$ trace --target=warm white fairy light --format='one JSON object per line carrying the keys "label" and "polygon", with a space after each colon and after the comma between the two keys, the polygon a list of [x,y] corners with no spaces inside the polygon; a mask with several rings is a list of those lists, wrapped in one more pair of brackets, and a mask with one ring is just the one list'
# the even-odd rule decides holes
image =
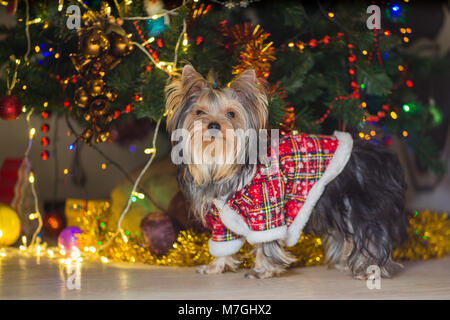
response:
{"label": "warm white fairy light", "polygon": [[61,12],[63,8],[64,0],[59,0],[58,7],[58,11]]}
{"label": "warm white fairy light", "polygon": [[142,46],[146,46],[146,45],[155,41],[155,37],[151,37],[143,43],[142,42]]}
{"label": "warm white fairy light", "polygon": [[28,216],[30,220],[34,220],[38,218],[38,215],[35,213],[33,213]]}
{"label": "warm white fairy light", "polygon": [[144,151],[145,154],[151,154],[156,152],[156,148],[146,148]]}
{"label": "warm white fairy light", "polygon": [[145,195],[142,193],[134,192],[133,195],[142,200],[143,199],[145,198]]}
{"label": "warm white fairy light", "polygon": [[31,128],[30,131],[30,139],[34,139],[33,138],[36,133],[36,129],[35,128]]}
{"label": "warm white fairy light", "polygon": [[27,236],[25,235],[23,235],[21,239],[22,241],[22,243],[26,248],[27,244]]}
{"label": "warm white fairy light", "polygon": [[43,20],[41,18],[37,18],[32,20],[31,20],[27,22],[27,25],[31,25],[34,24],[39,23]]}
{"label": "warm white fairy light", "polygon": [[31,189],[34,200],[34,212],[29,215],[30,220],[38,219],[38,226],[35,231],[32,237],[30,244],[31,247],[37,245],[37,236],[41,230],[43,225],[43,221],[39,209],[39,203],[35,185],[36,183],[36,179],[35,175],[31,170],[31,166],[29,156],[31,150],[33,139],[36,133],[36,129],[31,126],[31,120],[30,120],[33,110],[32,108],[27,115],[26,119],[29,135],[28,145],[20,168],[26,168],[28,172],[28,180],[31,186]]}

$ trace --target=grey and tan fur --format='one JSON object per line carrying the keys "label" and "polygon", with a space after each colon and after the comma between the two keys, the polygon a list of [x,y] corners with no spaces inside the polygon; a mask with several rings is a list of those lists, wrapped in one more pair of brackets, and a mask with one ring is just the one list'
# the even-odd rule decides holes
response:
{"label": "grey and tan fur", "polygon": [[[350,270],[355,278],[365,278],[368,265],[379,265],[383,276],[388,277],[399,269],[399,265],[391,260],[391,251],[406,237],[406,216],[404,212],[404,196],[406,187],[402,169],[396,156],[383,148],[365,142],[355,141],[350,159],[340,175],[328,184],[316,206],[304,231],[324,238],[327,263],[341,270]],[[247,129],[260,130],[266,128],[268,115],[267,98],[264,87],[256,77],[254,70],[247,70],[223,88],[218,88],[212,83],[207,81],[188,64],[183,69],[181,78],[173,81],[166,89],[167,128],[169,132],[182,128],[190,132],[190,139],[194,134],[194,121],[201,121],[201,130],[206,134],[212,129],[222,131],[222,137],[226,136],[226,130]],[[205,164],[178,164],[178,178],[186,198],[191,202],[194,215],[202,221],[213,200],[228,198],[252,179],[257,164],[217,163]],[[281,274],[295,259],[284,249],[282,241],[272,241],[256,245],[254,266],[247,277],[266,278]],[[199,272],[207,274],[217,274],[228,270],[235,271],[239,265],[237,257],[216,257],[210,265],[199,267]],[[194,157],[203,151],[194,148],[190,150]],[[200,146],[204,148],[211,142],[206,141]],[[223,157],[229,151],[223,150]]]}

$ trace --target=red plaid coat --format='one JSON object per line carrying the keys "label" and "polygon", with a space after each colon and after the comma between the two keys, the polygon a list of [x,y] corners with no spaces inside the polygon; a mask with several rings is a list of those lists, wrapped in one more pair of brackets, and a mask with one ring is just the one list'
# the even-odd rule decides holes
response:
{"label": "red plaid coat", "polygon": [[211,209],[206,216],[207,225],[212,232],[212,238],[209,243],[211,254],[215,256],[227,255],[237,252],[243,243],[244,238],[251,243],[264,242],[273,240],[284,239],[288,245],[294,245],[297,241],[303,228],[306,223],[313,208],[323,191],[327,183],[334,179],[343,169],[349,158],[352,146],[352,140],[349,134],[336,131],[335,136],[301,134],[294,136],[283,136],[280,140],[278,147],[278,153],[271,149],[271,158],[267,164],[259,166],[251,182],[235,193],[226,201],[218,200],[214,202]]}

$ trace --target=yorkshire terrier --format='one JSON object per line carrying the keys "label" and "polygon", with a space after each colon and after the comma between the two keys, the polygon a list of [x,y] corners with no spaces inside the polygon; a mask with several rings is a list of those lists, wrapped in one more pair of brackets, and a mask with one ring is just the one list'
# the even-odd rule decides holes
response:
{"label": "yorkshire terrier", "polygon": [[392,260],[392,252],[406,237],[407,216],[404,212],[406,185],[402,168],[396,156],[381,146],[358,140],[354,141],[349,133],[337,132],[330,136],[303,134],[279,136],[274,129],[267,136],[268,101],[263,80],[257,78],[254,70],[246,70],[222,88],[211,78],[205,79],[190,65],[185,65],[180,78],[172,81],[166,88],[167,129],[172,135],[172,159],[178,169],[178,178],[182,189],[192,208],[192,212],[213,232],[209,243],[209,250],[214,259],[210,264],[199,267],[198,273],[217,274],[228,270],[235,271],[240,263],[236,256],[245,240],[255,245],[255,263],[251,271],[245,275],[251,278],[267,278],[281,274],[296,259],[283,247],[296,245],[302,232],[319,236],[324,240],[326,262],[339,270],[349,270],[356,278],[367,279],[369,266],[377,265],[383,278],[392,276],[402,266]]}

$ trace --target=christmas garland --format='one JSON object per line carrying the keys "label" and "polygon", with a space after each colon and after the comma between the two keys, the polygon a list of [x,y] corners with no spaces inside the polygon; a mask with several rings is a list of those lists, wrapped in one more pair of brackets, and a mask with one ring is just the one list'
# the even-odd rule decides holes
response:
{"label": "christmas garland", "polygon": [[[194,266],[208,263],[213,259],[208,250],[209,233],[197,233],[191,230],[180,231],[176,241],[165,255],[158,256],[153,253],[136,237],[129,235],[126,240],[122,237],[116,237],[110,245],[98,251],[103,241],[109,240],[114,233],[107,228],[108,217],[110,213],[109,206],[104,207],[93,206],[81,216],[80,226],[83,232],[78,238],[80,250],[100,258],[104,262],[110,261],[127,262],[136,262],[154,265],[175,266]],[[408,232],[408,237],[404,244],[394,251],[393,258],[398,261],[415,261],[446,257],[450,252],[450,220],[447,214],[440,214],[426,210],[421,212],[416,211],[409,219]],[[298,259],[294,266],[312,266],[324,264],[324,254],[322,238],[303,234],[296,245],[287,249]],[[243,260],[243,267],[248,268],[254,263],[251,253],[253,246],[247,242],[239,252]]]}

